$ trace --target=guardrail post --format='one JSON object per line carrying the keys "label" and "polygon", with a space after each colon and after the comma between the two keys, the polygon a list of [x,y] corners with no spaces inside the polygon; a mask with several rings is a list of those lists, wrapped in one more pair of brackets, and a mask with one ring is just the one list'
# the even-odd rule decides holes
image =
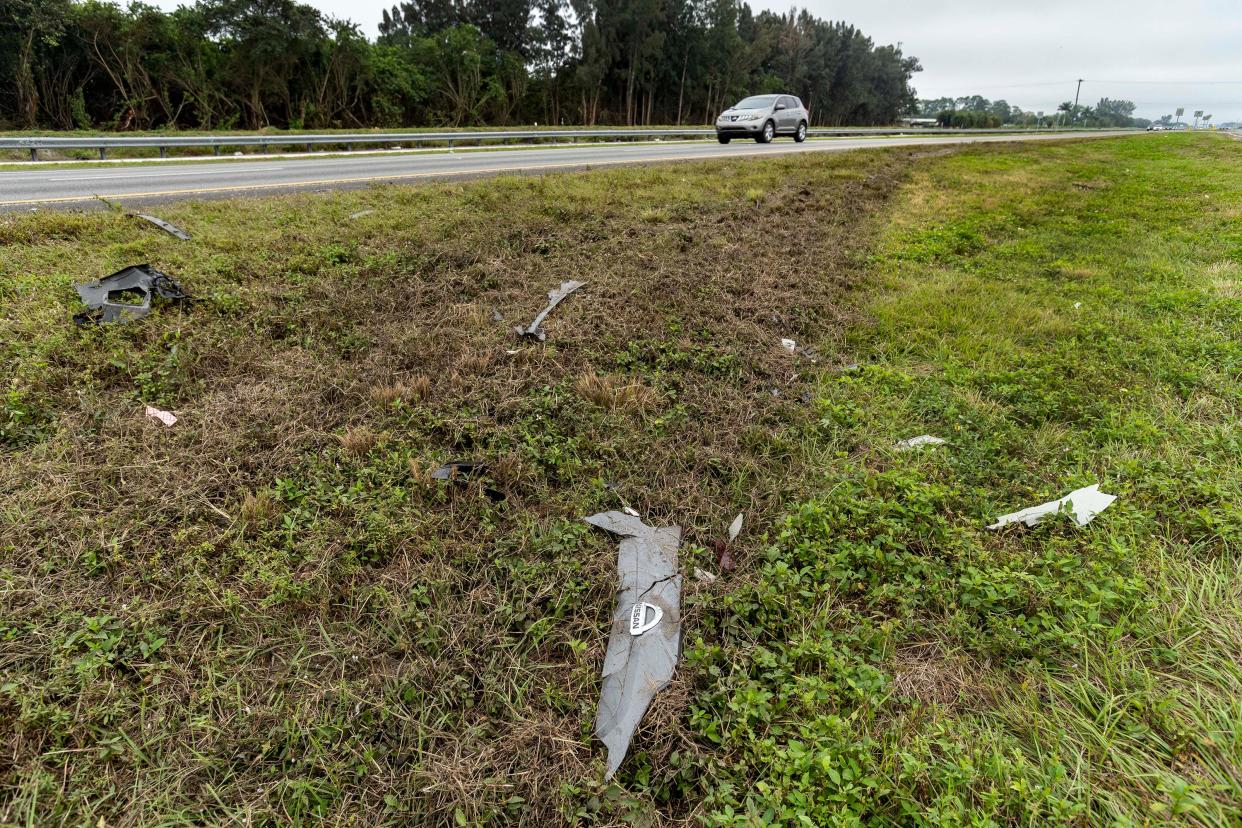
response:
{"label": "guardrail post", "polygon": [[305,152],[309,155],[312,151],[312,145],[308,143],[306,144],[305,145]]}
{"label": "guardrail post", "polygon": [[453,139],[452,141],[451,139],[447,141],[447,146],[449,150],[452,150],[453,144]]}
{"label": "guardrail post", "polygon": [[99,156],[100,160],[106,160],[106,148],[101,146],[99,149]]}
{"label": "guardrail post", "polygon": [[164,160],[167,156],[167,148],[162,146],[157,149],[159,149],[159,157]]}
{"label": "guardrail post", "polygon": [[37,161],[38,159],[37,152],[37,148],[32,147],[29,151],[30,153],[30,161]]}
{"label": "guardrail post", "polygon": [[219,145],[215,145],[214,147],[213,145],[213,153],[216,157],[220,156],[220,147]]}
{"label": "guardrail post", "polygon": [[353,150],[353,144],[351,143],[345,143],[345,148],[347,152],[352,152]]}

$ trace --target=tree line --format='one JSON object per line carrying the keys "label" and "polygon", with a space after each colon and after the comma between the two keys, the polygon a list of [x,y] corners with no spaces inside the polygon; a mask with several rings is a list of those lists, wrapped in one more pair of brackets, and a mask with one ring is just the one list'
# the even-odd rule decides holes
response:
{"label": "tree line", "polygon": [[1068,101],[1060,104],[1055,112],[1034,112],[1012,105],[1003,99],[992,101],[978,95],[953,98],[919,99],[916,106],[918,115],[925,118],[935,118],[941,126],[968,128],[993,128],[1009,125],[1032,127],[1065,126],[1092,127],[1146,127],[1151,121],[1133,117],[1136,106],[1131,101],[1103,98],[1094,106],[1078,105]]}
{"label": "tree line", "polygon": [[137,1],[125,9],[105,0],[0,0],[0,128],[145,130],[167,128],[343,128],[542,124],[635,125],[707,123],[721,110],[747,94],[780,91],[799,95],[809,107],[814,125],[890,124],[916,104],[910,79],[922,67],[896,45],[878,45],[851,24],[822,20],[804,11],[755,13],[741,0],[407,0],[383,13],[378,39],[370,40],[351,22],[334,19],[297,0],[202,0],[169,13]]}

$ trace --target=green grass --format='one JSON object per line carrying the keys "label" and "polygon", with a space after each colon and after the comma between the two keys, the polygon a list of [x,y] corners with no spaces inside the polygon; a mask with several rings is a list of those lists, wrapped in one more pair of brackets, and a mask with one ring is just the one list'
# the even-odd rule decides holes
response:
{"label": "green grass", "polygon": [[[1215,135],[1171,135],[1096,141],[808,156],[168,206],[159,213],[196,234],[184,244],[114,213],[0,216],[0,357],[7,369],[0,393],[0,733],[0,824],[888,825],[1237,825],[1242,818],[1242,437],[1238,424],[1242,359],[1242,146]],[[605,784],[591,730],[614,577],[615,546],[577,519],[624,502],[685,531],[681,566],[716,571],[712,546],[738,510],[748,514],[735,572],[685,586],[684,658],[674,684],[657,698],[616,781]],[[76,330],[71,283],[150,260],[202,299],[127,327]],[[1094,482],[1120,499],[1084,529],[1059,518],[1034,529],[985,530],[996,516]],[[546,289],[571,276],[589,283],[549,318],[547,345],[516,347],[508,327],[533,315]],[[503,503],[426,478],[440,460],[485,458]],[[751,271],[737,267],[773,248],[798,250],[801,259]],[[172,430],[141,419],[143,403],[178,411]],[[949,444],[903,453],[893,443],[925,432]],[[784,335],[816,348],[817,361],[781,350]]]}

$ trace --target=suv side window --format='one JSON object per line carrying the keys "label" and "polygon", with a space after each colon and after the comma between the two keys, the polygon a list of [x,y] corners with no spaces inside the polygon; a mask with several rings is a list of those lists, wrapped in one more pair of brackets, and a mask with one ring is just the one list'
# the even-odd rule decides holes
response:
{"label": "suv side window", "polygon": [[779,98],[778,103],[784,106],[786,109],[790,109],[794,108],[794,103],[793,99],[788,96],[783,96]]}
{"label": "suv side window", "polygon": [[800,98],[794,97],[792,100],[792,108],[803,109],[805,108],[801,102]]}

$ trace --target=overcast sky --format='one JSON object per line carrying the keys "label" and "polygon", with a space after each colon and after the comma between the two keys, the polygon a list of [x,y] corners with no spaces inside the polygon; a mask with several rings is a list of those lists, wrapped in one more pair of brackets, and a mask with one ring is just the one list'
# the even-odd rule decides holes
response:
{"label": "overcast sky", "polygon": [[[1138,116],[1156,118],[1182,105],[1189,114],[1200,108],[1214,115],[1214,121],[1242,120],[1242,0],[807,0],[803,4],[818,16],[853,23],[879,43],[901,43],[906,53],[919,57],[924,69],[913,81],[921,98],[980,94],[990,99],[1002,98],[1027,110],[1052,112],[1061,101],[1073,100],[1076,78],[1084,78],[1081,103],[1093,104],[1104,96],[1135,101]],[[353,20],[373,37],[383,9],[395,0],[304,0],[334,16]],[[787,10],[793,4],[770,0],[749,0],[755,9]],[[156,0],[164,8],[174,8],[182,0]]]}

